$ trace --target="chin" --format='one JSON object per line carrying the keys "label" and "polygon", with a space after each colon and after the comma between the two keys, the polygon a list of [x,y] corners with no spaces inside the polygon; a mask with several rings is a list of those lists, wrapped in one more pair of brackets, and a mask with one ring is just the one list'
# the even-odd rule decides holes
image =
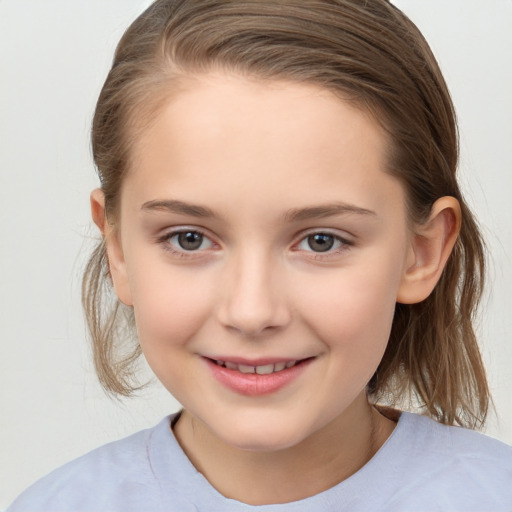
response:
{"label": "chin", "polygon": [[303,430],[297,431],[298,422],[289,421],[285,422],[280,421],[272,424],[259,422],[247,423],[241,422],[239,427],[234,423],[219,428],[220,432],[214,432],[223,442],[235,448],[246,451],[261,452],[274,452],[287,449],[297,445],[303,441],[309,434]]}

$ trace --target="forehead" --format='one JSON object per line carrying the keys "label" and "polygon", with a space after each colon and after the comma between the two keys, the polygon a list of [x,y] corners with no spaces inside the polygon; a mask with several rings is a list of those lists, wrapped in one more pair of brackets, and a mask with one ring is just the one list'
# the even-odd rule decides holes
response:
{"label": "forehead", "polygon": [[260,81],[229,74],[211,74],[188,79],[180,88],[180,92],[166,102],[134,148],[134,165],[127,177],[127,188],[136,191],[140,202],[161,199],[167,194],[183,194],[225,205],[235,196],[244,198],[246,204],[260,200],[271,201],[277,206],[287,200],[303,202],[313,195],[328,202],[343,201],[358,202],[363,209],[369,200],[374,201],[385,194],[389,186],[399,186],[395,179],[385,173],[388,139],[380,125],[369,115],[325,89],[313,85],[279,81]]}

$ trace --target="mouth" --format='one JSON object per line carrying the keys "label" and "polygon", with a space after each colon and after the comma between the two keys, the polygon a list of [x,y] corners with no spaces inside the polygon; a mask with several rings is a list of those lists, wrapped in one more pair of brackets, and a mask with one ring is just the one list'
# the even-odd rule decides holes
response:
{"label": "mouth", "polygon": [[207,363],[213,376],[220,384],[241,395],[252,396],[268,395],[288,386],[302,375],[316,358],[315,356],[302,359],[268,359],[249,360],[241,358],[231,358],[209,357],[203,356],[203,360]]}
{"label": "mouth", "polygon": [[209,360],[221,367],[240,372],[244,374],[251,374],[266,375],[274,373],[278,373],[291,368],[311,358],[305,358],[307,359],[285,361],[260,365],[240,364],[231,361],[215,360],[211,359]]}
{"label": "mouth", "polygon": [[251,396],[267,395],[278,391],[287,386],[300,377],[315,357],[293,360],[263,360],[257,361],[225,360],[203,356],[216,380],[229,389],[239,394]]}

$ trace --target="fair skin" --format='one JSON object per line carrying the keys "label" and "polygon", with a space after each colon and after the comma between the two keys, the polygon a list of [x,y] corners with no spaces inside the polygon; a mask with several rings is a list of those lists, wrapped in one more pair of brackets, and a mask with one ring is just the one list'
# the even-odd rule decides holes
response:
{"label": "fair skin", "polygon": [[[264,83],[232,75],[214,73],[195,78],[166,104],[134,149],[132,167],[124,180],[117,224],[105,221],[103,193],[95,190],[91,197],[93,217],[106,238],[112,279],[120,300],[133,308],[142,350],[157,377],[185,408],[175,428],[176,437],[194,465],[222,495],[254,505],[294,501],[321,492],[355,473],[375,454],[396,426],[367,403],[366,388],[386,349],[396,302],[415,303],[427,297],[437,282],[457,236],[461,216],[456,199],[446,197],[437,201],[428,222],[411,230],[406,214],[404,190],[399,181],[385,172],[387,139],[379,125],[364,113],[316,86],[281,82]],[[280,370],[283,363],[298,364],[280,375],[290,375],[278,387],[269,376],[245,375],[246,367]],[[215,360],[232,363],[232,369],[220,368]]]}

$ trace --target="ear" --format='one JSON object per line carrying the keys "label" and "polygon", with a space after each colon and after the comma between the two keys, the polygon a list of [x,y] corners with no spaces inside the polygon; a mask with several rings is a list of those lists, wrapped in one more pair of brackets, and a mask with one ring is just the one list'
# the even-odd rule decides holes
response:
{"label": "ear", "polygon": [[105,197],[102,189],[96,189],[91,192],[90,200],[92,217],[94,222],[99,229],[105,242],[110,275],[112,280],[113,286],[120,301],[129,306],[133,305],[126,266],[119,232],[109,222],[106,216],[105,209]]}
{"label": "ear", "polygon": [[421,302],[429,296],[440,278],[444,268],[456,242],[460,230],[461,216],[461,211],[459,203],[455,198],[446,196],[439,199],[434,204],[427,222],[415,228],[415,232],[411,235],[410,248],[405,270],[397,297],[397,302],[405,304],[412,304]]}

